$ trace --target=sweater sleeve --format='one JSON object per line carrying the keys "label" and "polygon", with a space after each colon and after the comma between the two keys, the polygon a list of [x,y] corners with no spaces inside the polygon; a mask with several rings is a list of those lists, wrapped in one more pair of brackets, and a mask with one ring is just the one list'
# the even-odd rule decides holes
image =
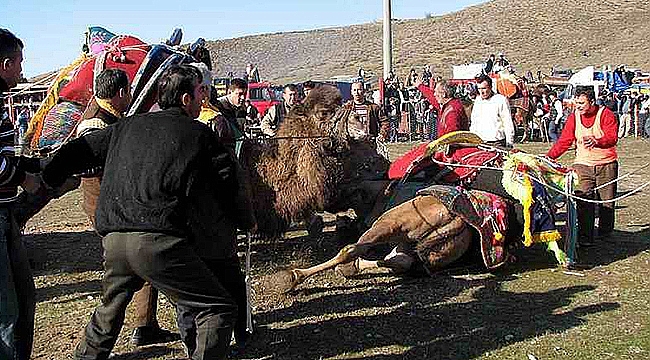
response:
{"label": "sweater sleeve", "polygon": [[575,114],[571,113],[568,117],[566,123],[558,140],[546,154],[550,159],[556,159],[566,152],[569,148],[575,141]]}
{"label": "sweater sleeve", "polygon": [[114,125],[94,132],[80,138],[75,139],[64,145],[59,149],[44,169],[42,174],[44,182],[51,187],[59,187],[71,176],[81,173],[86,170],[97,166],[102,166],[105,162],[111,137],[114,130]]}
{"label": "sweater sleeve", "polygon": [[418,85],[418,89],[428,101],[432,104],[439,114],[442,112],[441,107],[434,95],[434,93],[431,88],[423,84]]}
{"label": "sweater sleeve", "polygon": [[604,134],[603,137],[596,139],[596,147],[603,148],[608,148],[612,147],[616,145],[618,140],[618,125],[615,117],[612,111],[606,108],[603,111],[601,118],[601,128]]}

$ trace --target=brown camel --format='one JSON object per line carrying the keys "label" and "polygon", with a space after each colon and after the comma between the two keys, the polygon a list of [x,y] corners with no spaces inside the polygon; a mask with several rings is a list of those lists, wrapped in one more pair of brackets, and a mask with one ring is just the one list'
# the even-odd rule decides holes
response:
{"label": "brown camel", "polygon": [[[418,259],[425,261],[428,269],[433,271],[444,267],[456,260],[468,250],[472,239],[472,232],[466,222],[457,215],[452,214],[436,197],[427,195],[416,197],[397,206],[381,215],[372,226],[361,237],[355,244],[348,245],[339,251],[335,257],[321,264],[305,269],[294,269],[278,274],[277,279],[285,282],[278,284],[285,290],[290,290],[312,275],[335,267],[346,277],[370,268],[386,267],[397,273],[407,272]],[[368,261],[361,258],[373,247],[386,243],[397,244],[393,251],[382,260],[376,261]]]}
{"label": "brown camel", "polygon": [[313,90],[305,103],[294,107],[281,124],[276,138],[259,142],[249,141],[244,144],[240,158],[250,180],[254,211],[258,222],[258,230],[265,235],[278,235],[285,231],[290,223],[307,219],[315,212],[324,210],[335,212],[352,208],[361,219],[367,217],[374,205],[376,198],[390,182],[383,180],[389,161],[377,153],[373,142],[352,140],[348,133],[348,117],[355,115],[341,107],[341,95],[334,87],[322,86]]}

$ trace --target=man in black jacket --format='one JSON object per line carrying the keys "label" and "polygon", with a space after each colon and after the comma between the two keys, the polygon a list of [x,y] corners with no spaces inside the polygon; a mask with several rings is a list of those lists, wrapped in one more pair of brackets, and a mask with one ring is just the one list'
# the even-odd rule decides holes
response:
{"label": "man in black jacket", "polygon": [[[164,293],[176,304],[195,309],[197,326],[196,349],[190,355],[192,359],[224,359],[237,313],[237,307],[233,299],[197,254],[192,239],[192,220],[188,215],[197,206],[206,212],[212,204],[220,209],[232,209],[238,192],[236,164],[206,125],[194,120],[198,116],[205,89],[201,84],[201,73],[193,66],[179,65],[166,70],[158,84],[159,104],[163,111],[133,116],[108,127],[72,141],[61,148],[43,172],[44,184],[58,186],[68,175],[104,163],[104,173],[96,216],[96,229],[103,237],[105,267],[102,304],[97,307],[75,352],[75,359],[107,359],[123,324],[126,307],[133,295],[147,281]],[[231,253],[233,244],[223,243],[224,252]],[[206,194],[205,189],[216,189]],[[220,210],[224,217],[229,214]]]}

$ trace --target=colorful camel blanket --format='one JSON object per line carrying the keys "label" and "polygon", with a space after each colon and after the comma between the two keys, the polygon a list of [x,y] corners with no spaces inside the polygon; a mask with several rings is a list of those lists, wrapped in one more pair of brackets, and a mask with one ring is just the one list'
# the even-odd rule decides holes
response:
{"label": "colorful camel blanket", "polygon": [[490,193],[476,190],[469,190],[459,187],[444,185],[434,185],[418,191],[418,195],[428,195],[437,197],[447,208],[451,212],[460,217],[478,232],[482,258],[487,269],[494,269],[504,264],[507,258],[504,235],[507,228],[507,208],[505,200],[498,196]]}
{"label": "colorful camel blanket", "polygon": [[555,227],[555,219],[551,201],[552,196],[564,194],[566,187],[566,175],[570,170],[550,160],[542,159],[534,155],[521,152],[516,152],[506,156],[503,166],[504,174],[502,180],[502,184],[507,193],[519,201],[523,205],[524,215],[524,246],[530,246],[534,243],[545,242],[553,242],[558,240],[562,237]]}

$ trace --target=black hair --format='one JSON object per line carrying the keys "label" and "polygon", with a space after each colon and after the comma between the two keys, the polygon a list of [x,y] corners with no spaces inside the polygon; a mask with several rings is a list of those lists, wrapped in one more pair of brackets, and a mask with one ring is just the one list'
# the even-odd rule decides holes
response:
{"label": "black hair", "polygon": [[315,87],[315,83],[313,81],[309,80],[307,81],[305,81],[302,85],[304,90],[305,89],[314,89]]}
{"label": "black hair", "polygon": [[97,77],[95,84],[95,97],[102,99],[110,99],[117,95],[120,89],[126,88],[127,92],[129,83],[126,73],[120,69],[104,69]]}
{"label": "black hair", "polygon": [[12,33],[8,30],[0,27],[0,59],[10,58],[14,58],[16,54],[23,50],[24,45],[23,42],[19,39]]}
{"label": "black hair", "polygon": [[491,87],[492,89],[492,78],[484,74],[480,75],[476,78],[477,85],[483,82],[487,82],[490,89]]}
{"label": "black hair", "polygon": [[298,90],[297,86],[294,84],[286,84],[283,88],[283,92],[286,92],[288,88],[289,91],[297,92]]}
{"label": "black hair", "polygon": [[248,83],[244,80],[240,78],[236,78],[232,80],[229,86],[229,90],[239,89],[246,90],[248,89]]}
{"label": "black hair", "polygon": [[595,94],[593,88],[589,86],[577,86],[576,88],[576,92],[575,97],[577,98],[581,96],[586,96],[589,101],[591,102],[595,101]]}
{"label": "black hair", "polygon": [[202,75],[196,67],[189,65],[174,65],[164,72],[158,82],[158,103],[161,109],[167,109],[173,107],[183,107],[182,96],[188,93],[193,100],[195,86],[202,83]]}

